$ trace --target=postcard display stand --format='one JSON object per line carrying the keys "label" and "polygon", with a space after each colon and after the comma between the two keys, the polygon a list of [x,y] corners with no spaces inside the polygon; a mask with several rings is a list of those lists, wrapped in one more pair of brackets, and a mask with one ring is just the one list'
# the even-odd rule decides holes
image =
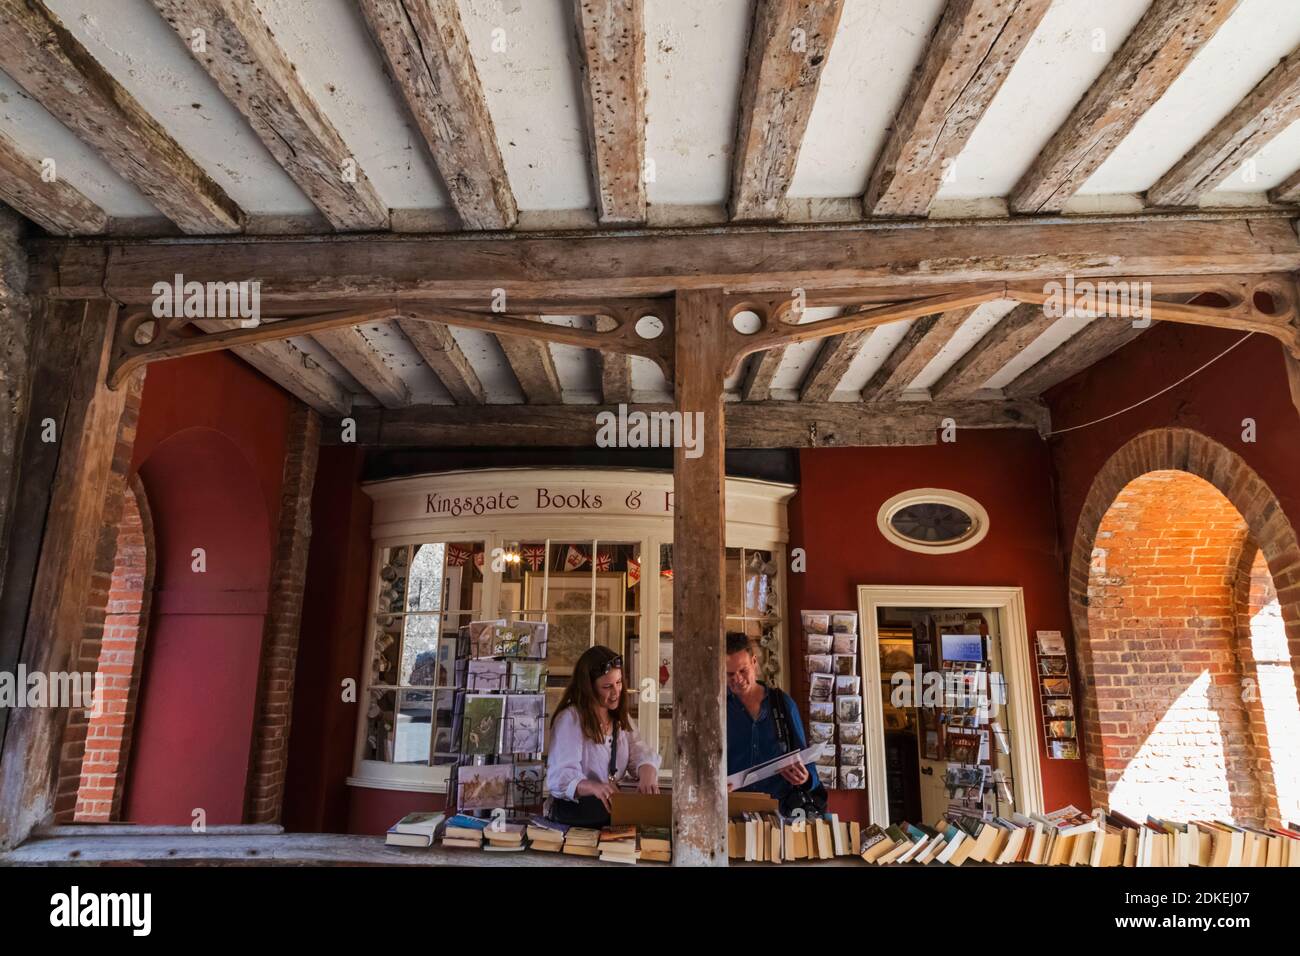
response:
{"label": "postcard display stand", "polygon": [[1081,759],[1077,736],[1077,725],[1068,657],[1061,631],[1038,631],[1036,636],[1037,668],[1040,682],[1042,717],[1049,759]]}
{"label": "postcard display stand", "polygon": [[458,748],[457,762],[451,769],[447,799],[461,813],[487,817],[504,810],[509,817],[542,810],[545,772],[542,754],[544,749],[547,633],[547,623],[499,620],[472,622],[458,631],[453,732]]}
{"label": "postcard display stand", "polygon": [[[949,810],[962,815],[987,820],[1002,813],[1004,803],[1014,809],[1010,778],[1003,770],[994,768],[993,747],[1003,754],[1010,754],[1009,733],[1000,721],[991,718],[990,703],[1006,704],[1006,685],[1002,675],[991,672],[988,627],[981,614],[977,622],[965,612],[958,612],[951,621],[943,614],[933,615],[943,681],[943,703],[935,718],[923,718],[922,727],[933,722],[939,726],[940,758],[948,761],[943,782],[950,798]],[[985,801],[991,793],[994,802],[990,809]]]}
{"label": "postcard display stand", "polygon": [[804,611],[802,615],[810,689],[808,740],[810,744],[824,743],[826,747],[817,765],[818,774],[826,789],[865,789],[866,778],[861,678],[858,672],[858,616],[853,611]]}

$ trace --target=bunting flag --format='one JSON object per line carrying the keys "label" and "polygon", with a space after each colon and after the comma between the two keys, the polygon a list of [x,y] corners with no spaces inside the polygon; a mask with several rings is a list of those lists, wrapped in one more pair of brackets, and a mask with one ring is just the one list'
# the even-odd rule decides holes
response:
{"label": "bunting flag", "polygon": [[470,550],[457,544],[447,544],[446,561],[448,567],[461,567],[465,565],[470,556]]}
{"label": "bunting flag", "polygon": [[670,580],[673,578],[673,570],[670,568],[661,570],[661,576]]}
{"label": "bunting flag", "polygon": [[638,585],[641,574],[641,568],[639,559],[632,557],[628,559],[627,568],[628,587],[634,587]]}
{"label": "bunting flag", "polygon": [[534,545],[523,545],[520,550],[523,561],[528,565],[529,570],[536,572],[541,569],[545,560],[545,553],[546,549],[544,544],[536,544]]}
{"label": "bunting flag", "polygon": [[588,562],[588,558],[577,546],[569,545],[566,554],[564,561],[564,570],[569,571],[574,571],[579,569]]}
{"label": "bunting flag", "polygon": [[612,557],[610,551],[598,551],[595,563],[595,569],[600,572],[609,572],[611,565]]}

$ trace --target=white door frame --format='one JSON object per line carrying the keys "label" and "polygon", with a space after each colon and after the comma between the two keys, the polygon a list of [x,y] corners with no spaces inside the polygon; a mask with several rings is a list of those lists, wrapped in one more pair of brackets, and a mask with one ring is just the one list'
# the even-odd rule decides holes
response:
{"label": "white door frame", "polygon": [[857,592],[863,639],[859,651],[863,680],[864,736],[870,821],[883,827],[889,826],[877,611],[881,607],[979,609],[994,609],[1001,612],[1001,656],[1010,700],[1015,701],[1009,726],[1013,764],[1013,791],[1017,811],[1023,814],[1042,813],[1044,809],[1033,673],[1022,588],[1012,587],[859,586]]}

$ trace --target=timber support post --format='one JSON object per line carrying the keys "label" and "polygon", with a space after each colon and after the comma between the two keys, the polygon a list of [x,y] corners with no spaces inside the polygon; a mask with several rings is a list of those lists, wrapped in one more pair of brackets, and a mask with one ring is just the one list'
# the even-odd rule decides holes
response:
{"label": "timber support post", "polygon": [[679,435],[694,436],[694,448],[674,447],[673,589],[674,677],[673,735],[677,753],[672,793],[674,866],[727,866],[727,808],[725,735],[724,614],[723,603],[725,515],[723,384],[728,356],[723,296],[720,289],[680,291],[676,297],[675,406],[683,418]]}

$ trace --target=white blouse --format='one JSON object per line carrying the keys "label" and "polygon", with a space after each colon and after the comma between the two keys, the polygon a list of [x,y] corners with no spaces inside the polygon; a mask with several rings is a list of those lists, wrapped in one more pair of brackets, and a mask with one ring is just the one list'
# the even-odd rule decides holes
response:
{"label": "white blouse", "polygon": [[[585,737],[575,708],[570,706],[559,712],[554,721],[547,763],[546,789],[554,797],[576,801],[576,788],[583,779],[599,782],[606,782],[610,756],[610,736],[598,743]],[[662,758],[647,747],[633,723],[631,732],[620,729],[615,764],[617,778],[621,779],[631,768],[637,769],[648,764],[658,770]]]}

